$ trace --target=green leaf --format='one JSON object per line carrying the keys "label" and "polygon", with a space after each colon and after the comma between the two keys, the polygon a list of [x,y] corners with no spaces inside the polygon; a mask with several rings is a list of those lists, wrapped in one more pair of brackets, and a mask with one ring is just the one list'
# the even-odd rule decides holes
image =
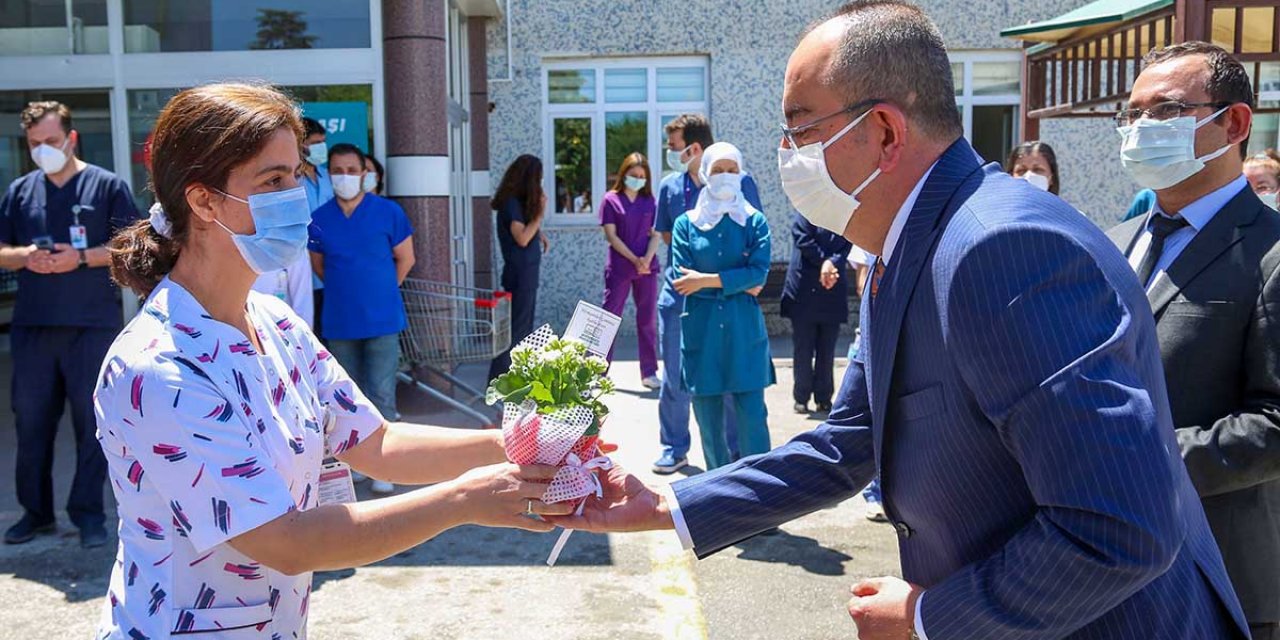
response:
{"label": "green leaf", "polygon": [[540,407],[545,406],[551,407],[555,405],[555,399],[548,388],[539,382],[535,382],[531,386],[528,396],[539,403]]}

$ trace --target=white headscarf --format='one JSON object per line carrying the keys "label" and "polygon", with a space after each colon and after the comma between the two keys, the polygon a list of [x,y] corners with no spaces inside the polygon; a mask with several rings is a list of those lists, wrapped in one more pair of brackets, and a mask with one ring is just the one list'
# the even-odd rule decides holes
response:
{"label": "white headscarf", "polygon": [[704,185],[694,209],[687,212],[693,224],[704,232],[715,227],[726,214],[740,226],[744,226],[754,209],[745,199],[740,189],[734,198],[726,200],[714,198],[709,187],[710,172],[713,165],[720,160],[733,160],[737,165],[740,176],[746,172],[741,153],[737,147],[729,143],[719,142],[707,147],[703,154],[699,172],[699,176]]}

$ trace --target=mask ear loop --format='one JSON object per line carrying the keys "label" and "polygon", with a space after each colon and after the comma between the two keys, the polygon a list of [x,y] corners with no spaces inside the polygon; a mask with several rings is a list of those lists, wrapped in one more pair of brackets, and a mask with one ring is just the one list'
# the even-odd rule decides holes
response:
{"label": "mask ear loop", "polygon": [[[1202,157],[1196,159],[1202,163],[1207,163],[1225,154],[1231,148],[1232,144],[1227,144],[1221,148]],[[1212,121],[1227,111],[1233,105],[1227,105],[1218,111],[1202,120],[1197,122],[1196,126],[1196,130],[1200,129],[1204,125]]]}
{"label": "mask ear loop", "polygon": [[853,120],[847,125],[826,141],[822,143],[822,148],[826,149],[837,141],[855,127],[869,115],[873,110],[869,110]]}

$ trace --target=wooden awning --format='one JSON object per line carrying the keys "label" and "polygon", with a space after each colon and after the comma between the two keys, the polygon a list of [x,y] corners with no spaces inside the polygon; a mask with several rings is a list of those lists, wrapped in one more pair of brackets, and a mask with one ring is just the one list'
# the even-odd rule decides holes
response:
{"label": "wooden awning", "polygon": [[[1142,69],[1141,59],[1149,50],[1184,41],[1209,40],[1235,54],[1252,74],[1256,94],[1261,87],[1263,63],[1280,61],[1280,0],[1098,0],[1055,18],[1003,30],[1002,35],[1026,42],[1022,89],[1023,97],[1024,132],[1028,139],[1037,136],[1039,118],[1109,116],[1125,106],[1133,81]],[[1280,111],[1270,105],[1259,111]]]}

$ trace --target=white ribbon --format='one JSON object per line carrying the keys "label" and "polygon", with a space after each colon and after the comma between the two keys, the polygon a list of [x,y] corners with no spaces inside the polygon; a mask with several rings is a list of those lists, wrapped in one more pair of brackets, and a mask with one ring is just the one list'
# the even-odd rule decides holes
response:
{"label": "white ribbon", "polygon": [[[612,460],[602,454],[583,463],[575,453],[569,453],[565,462],[565,467],[572,468],[581,474],[585,474],[594,488],[594,492],[597,498],[603,498],[603,487],[593,470],[610,470],[613,466]],[[555,544],[546,562],[549,567],[553,567],[574,530],[565,529]],[[582,499],[574,514],[580,517],[583,513],[585,506],[585,496],[578,496]]]}
{"label": "white ribbon", "polygon": [[158,201],[149,208],[149,222],[152,228],[160,235],[166,238],[172,238],[172,226],[161,204]]}

